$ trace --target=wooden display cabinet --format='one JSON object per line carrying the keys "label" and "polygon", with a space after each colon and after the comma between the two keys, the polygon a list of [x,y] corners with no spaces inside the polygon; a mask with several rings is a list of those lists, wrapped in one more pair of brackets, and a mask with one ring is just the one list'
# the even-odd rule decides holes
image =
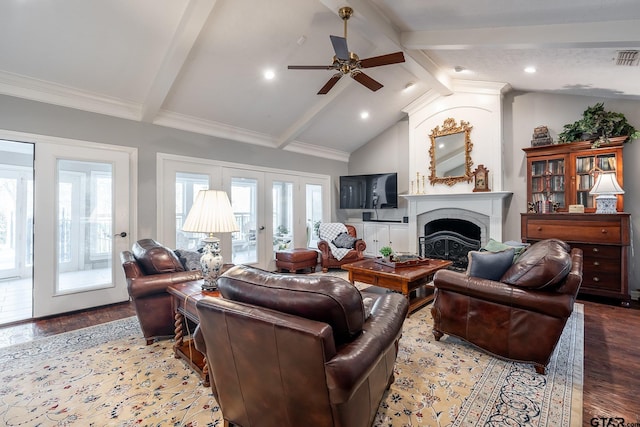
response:
{"label": "wooden display cabinet", "polygon": [[[521,215],[521,234],[523,242],[531,243],[548,238],[557,238],[583,250],[583,281],[579,293],[618,299],[623,306],[628,306],[630,299],[628,291],[628,260],[630,244],[630,215],[624,212],[624,195],[617,195],[617,214],[596,214],[595,197],[589,194],[599,169],[603,171],[615,171],[618,183],[623,187],[623,142],[613,142],[592,149],[590,142],[574,142],[572,143],[524,148],[527,159],[527,202],[539,205],[547,201],[557,204],[557,212],[549,212],[547,203],[545,211],[530,212]],[[569,205],[584,205],[584,213],[567,213]]]}
{"label": "wooden display cabinet", "polygon": [[[599,148],[591,149],[591,142],[575,142],[571,143],[524,148],[527,158],[527,201],[537,206],[546,201],[556,204],[559,212],[567,212],[569,205],[582,204],[586,213],[595,212],[595,196],[589,195],[589,191],[595,182],[598,168],[604,171],[615,171],[618,182],[623,188],[623,142],[615,142],[603,145]],[[623,195],[618,195],[617,211],[624,211]],[[543,212],[540,208],[536,212]]]}

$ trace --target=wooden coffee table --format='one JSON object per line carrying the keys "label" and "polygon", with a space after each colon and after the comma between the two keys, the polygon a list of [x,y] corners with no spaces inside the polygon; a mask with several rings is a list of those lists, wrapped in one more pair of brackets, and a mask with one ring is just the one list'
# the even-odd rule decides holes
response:
{"label": "wooden coffee table", "polygon": [[444,260],[430,259],[423,264],[396,268],[379,263],[374,259],[367,259],[343,265],[342,269],[349,271],[349,280],[353,285],[356,281],[384,288],[402,293],[409,301],[409,315],[433,301],[433,287],[428,285],[432,280],[436,271],[449,267],[453,262]]}
{"label": "wooden coffee table", "polygon": [[174,357],[182,359],[195,371],[202,377],[204,386],[207,387],[210,385],[209,375],[206,360],[206,356],[196,349],[192,337],[194,330],[190,330],[187,322],[191,321],[192,324],[199,325],[199,319],[196,307],[196,303],[200,300],[208,296],[213,297],[220,297],[219,291],[202,291],[203,280],[198,280],[169,285],[167,291],[172,295],[172,308],[175,318],[175,330]]}

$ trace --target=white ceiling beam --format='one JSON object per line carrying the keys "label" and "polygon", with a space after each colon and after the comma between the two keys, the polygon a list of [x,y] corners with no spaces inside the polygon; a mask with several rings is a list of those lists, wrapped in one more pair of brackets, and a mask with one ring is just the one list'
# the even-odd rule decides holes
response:
{"label": "white ceiling beam", "polygon": [[303,132],[308,128],[315,118],[337,98],[354,80],[344,75],[331,90],[326,95],[318,95],[318,101],[281,134],[276,139],[276,147],[282,149],[292,142]]}
{"label": "white ceiling beam", "polygon": [[416,50],[460,49],[479,48],[524,49],[557,48],[574,48],[637,47],[640,43],[640,20],[561,24],[507,27],[405,32],[401,34],[401,41],[404,48]]}
{"label": "white ceiling beam", "polygon": [[189,54],[206,23],[215,5],[218,0],[190,0],[186,7],[164,59],[157,72],[142,107],[141,121],[146,122],[152,122],[156,117],[187,59]]}

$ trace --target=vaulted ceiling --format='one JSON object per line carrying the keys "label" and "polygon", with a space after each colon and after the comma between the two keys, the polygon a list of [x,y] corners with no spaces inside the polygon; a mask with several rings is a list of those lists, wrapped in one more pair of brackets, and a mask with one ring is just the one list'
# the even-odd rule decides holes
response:
{"label": "vaulted ceiling", "polygon": [[[429,0],[266,0],[8,0],[0,2],[0,93],[245,142],[344,160],[354,151],[404,117],[403,108],[426,93],[452,94],[459,80],[502,82],[517,90],[640,99],[640,70],[637,59],[629,65],[616,65],[617,52],[640,49],[640,3],[636,0]],[[335,72],[328,70],[288,70],[287,65],[330,65],[334,52],[328,35],[343,36],[343,23],[337,13],[341,6],[351,6],[355,13],[348,23],[348,48],[362,59],[403,50],[406,62],[367,69],[365,73],[385,86],[374,93],[346,75],[325,96],[316,94]],[[266,70],[274,71],[274,78],[268,81],[263,75]],[[524,73],[526,66],[536,67],[537,73]],[[367,119],[360,118],[363,111],[370,113]]]}

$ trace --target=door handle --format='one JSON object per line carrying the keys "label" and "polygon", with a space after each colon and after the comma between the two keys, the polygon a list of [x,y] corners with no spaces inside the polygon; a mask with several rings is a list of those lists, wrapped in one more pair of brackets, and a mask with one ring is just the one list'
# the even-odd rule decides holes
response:
{"label": "door handle", "polygon": [[115,234],[114,237],[121,237],[123,238],[127,236],[127,233],[125,232],[120,232],[122,233]]}
{"label": "door handle", "polygon": [[265,229],[265,226],[260,226],[259,229],[261,231]]}

